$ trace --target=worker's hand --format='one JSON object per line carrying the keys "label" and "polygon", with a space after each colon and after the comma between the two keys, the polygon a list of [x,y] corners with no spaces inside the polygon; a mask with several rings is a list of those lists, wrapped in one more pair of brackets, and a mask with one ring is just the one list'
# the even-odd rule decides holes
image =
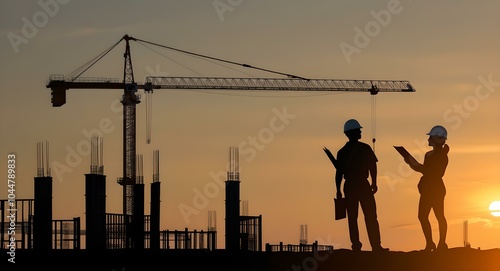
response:
{"label": "worker's hand", "polygon": [[404,161],[412,168],[416,167],[417,165],[418,167],[418,162],[414,161],[416,160],[410,159],[405,158]]}
{"label": "worker's hand", "polygon": [[372,184],[371,187],[371,189],[374,195],[378,190],[378,188],[376,184]]}
{"label": "worker's hand", "polygon": [[337,191],[336,196],[337,199],[339,199],[343,197],[341,192],[339,191]]}

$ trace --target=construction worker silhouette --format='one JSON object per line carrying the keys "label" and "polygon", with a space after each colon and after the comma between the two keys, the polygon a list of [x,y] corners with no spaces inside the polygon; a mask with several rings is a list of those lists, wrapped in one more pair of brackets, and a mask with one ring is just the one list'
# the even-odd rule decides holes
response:
{"label": "construction worker silhouette", "polygon": [[[335,177],[337,193],[337,198],[342,198],[341,185],[344,178],[344,191],[347,207],[347,214],[350,238],[352,245],[351,247],[353,251],[360,251],[362,246],[359,238],[358,221],[357,223],[359,206],[361,206],[364,215],[366,227],[372,251],[388,251],[389,249],[381,247],[381,241],[374,194],[377,192],[377,164],[378,160],[372,148],[368,144],[358,141],[361,137],[361,126],[358,121],[354,119],[350,119],[345,122],[344,127],[344,132],[349,140],[337,153],[337,168]],[[369,176],[371,177],[371,185],[368,180]]]}
{"label": "construction worker silhouette", "polygon": [[[420,222],[426,242],[425,251],[439,250],[448,248],[446,243],[447,227],[447,222],[444,213],[444,200],[446,193],[446,189],[443,181],[443,177],[448,164],[448,158],[449,146],[445,143],[447,139],[447,131],[442,125],[436,125],[426,134],[429,135],[428,144],[432,149],[425,154],[423,165],[414,160],[404,159],[414,171],[422,173],[422,176],[419,181],[418,186],[420,197],[418,208],[418,218]],[[439,242],[437,248],[433,240],[431,226],[428,218],[432,208],[438,222],[439,230]]]}

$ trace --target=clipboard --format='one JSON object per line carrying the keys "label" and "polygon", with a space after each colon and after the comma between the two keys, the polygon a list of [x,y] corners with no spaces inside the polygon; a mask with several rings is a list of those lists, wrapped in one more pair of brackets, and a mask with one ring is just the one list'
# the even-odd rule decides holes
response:
{"label": "clipboard", "polygon": [[418,161],[402,146],[394,146],[394,147],[400,154],[404,159],[408,161],[412,164],[418,164]]}
{"label": "clipboard", "polygon": [[325,147],[323,149],[326,154],[331,162],[334,166],[336,169],[337,167],[337,161],[333,155],[330,150]]}
{"label": "clipboard", "polygon": [[347,214],[347,208],[346,199],[344,198],[334,198],[335,216],[335,220],[340,220],[346,218]]}

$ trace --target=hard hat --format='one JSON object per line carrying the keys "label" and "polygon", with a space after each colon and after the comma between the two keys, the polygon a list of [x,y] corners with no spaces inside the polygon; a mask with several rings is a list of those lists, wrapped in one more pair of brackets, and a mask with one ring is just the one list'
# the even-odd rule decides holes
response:
{"label": "hard hat", "polygon": [[346,121],[344,125],[344,132],[350,131],[348,130],[358,129],[362,128],[362,127],[357,120],[353,119],[350,119]]}
{"label": "hard hat", "polygon": [[438,136],[447,139],[447,131],[444,127],[440,125],[435,125],[427,134],[427,135],[432,136]]}

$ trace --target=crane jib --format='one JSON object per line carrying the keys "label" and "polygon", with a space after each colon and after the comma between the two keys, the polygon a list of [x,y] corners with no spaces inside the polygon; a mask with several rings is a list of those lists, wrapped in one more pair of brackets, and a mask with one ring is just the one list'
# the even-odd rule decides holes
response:
{"label": "crane jib", "polygon": [[150,77],[146,77],[145,87],[153,89],[224,89],[245,90],[296,91],[359,91],[376,92],[414,92],[415,90],[408,81],[400,80],[345,80],[323,79],[311,79],[267,78],[234,78],[212,77]]}
{"label": "crane jib", "polygon": [[[150,92],[154,89],[209,89],[232,90],[258,90],[281,91],[342,91],[369,92],[374,95],[380,92],[415,92],[415,90],[409,82],[404,80],[353,80],[331,79],[261,78],[236,78],[214,77],[151,77],[146,77],[146,83],[143,85],[137,85],[137,89],[143,89]],[[56,76],[51,76],[47,87],[52,89],[52,102],[53,106],[62,106],[66,101],[66,90],[71,89],[125,89],[127,85],[117,79],[111,78],[88,78],[84,77],[75,79]]]}

